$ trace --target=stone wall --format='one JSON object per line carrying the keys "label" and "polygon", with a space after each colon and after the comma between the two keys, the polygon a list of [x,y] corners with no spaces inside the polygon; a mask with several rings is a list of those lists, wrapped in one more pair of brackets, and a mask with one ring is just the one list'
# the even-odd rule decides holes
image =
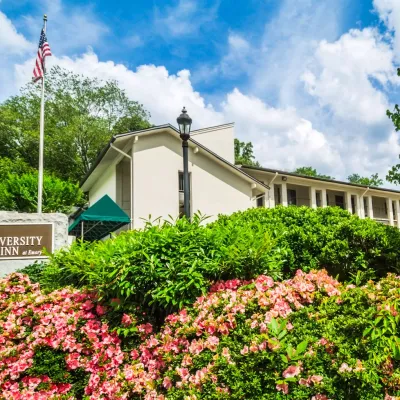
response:
{"label": "stone wall", "polygon": [[[54,251],[64,247],[68,246],[68,219],[66,215],[58,213],[45,213],[41,214],[31,213],[5,212],[0,210],[0,224],[19,224],[21,225],[26,224],[53,223],[53,249]],[[35,259],[11,260],[4,260],[0,259],[0,276],[6,275],[16,270],[24,267],[35,262]]]}

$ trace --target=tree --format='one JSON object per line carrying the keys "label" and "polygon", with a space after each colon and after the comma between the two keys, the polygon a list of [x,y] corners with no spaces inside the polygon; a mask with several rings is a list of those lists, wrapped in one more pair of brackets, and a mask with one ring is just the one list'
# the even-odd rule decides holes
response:
{"label": "tree", "polygon": [[[398,104],[396,104],[392,113],[390,110],[387,110],[387,116],[390,118],[394,125],[396,132],[400,131],[400,108]],[[388,172],[386,179],[388,181],[395,184],[400,184],[400,163],[392,167]],[[398,68],[397,73],[399,77],[400,75],[400,68]],[[399,157],[400,159],[400,154]]]}
{"label": "tree", "polygon": [[[7,178],[2,180],[0,184],[0,210],[24,212],[36,212],[37,208],[37,196],[38,174],[35,172],[18,175],[8,174]],[[45,175],[43,183],[43,212],[59,212],[68,214],[72,209],[73,206],[82,206],[86,202],[83,194],[78,185],[61,179],[51,175]]]}
{"label": "tree", "polygon": [[300,167],[296,169],[296,170],[292,172],[296,174],[302,175],[326,179],[334,180],[334,178],[330,176],[322,174],[319,174],[316,169],[315,169],[310,166],[308,167]]}
{"label": "tree", "polygon": [[[150,127],[149,115],[142,105],[129,99],[125,91],[119,88],[116,81],[101,81],[95,78],[88,78],[54,66],[48,74],[46,81],[45,140],[45,170],[65,179],[79,180],[87,173],[95,158],[113,134],[142,129]],[[38,162],[40,95],[40,85],[30,83],[21,89],[20,95],[12,97],[0,105],[0,156],[13,158],[19,157],[32,167],[37,168]]]}
{"label": "tree", "polygon": [[374,174],[372,174],[370,178],[366,177],[361,177],[361,176],[357,174],[353,174],[349,176],[348,177],[348,181],[355,184],[359,184],[368,186],[372,186],[376,187],[384,185],[383,184],[383,180],[379,178],[378,173]]}
{"label": "tree", "polygon": [[237,139],[234,140],[235,163],[238,164],[248,166],[254,166],[259,167],[261,166],[257,160],[256,162],[253,152],[253,144],[250,142],[243,142]]}

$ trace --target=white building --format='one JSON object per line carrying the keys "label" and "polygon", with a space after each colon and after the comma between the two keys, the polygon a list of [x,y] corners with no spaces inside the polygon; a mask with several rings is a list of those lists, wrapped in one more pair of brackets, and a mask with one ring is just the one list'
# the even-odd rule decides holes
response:
{"label": "white building", "polygon": [[[392,190],[352,184],[345,182],[308,177],[273,169],[239,166],[234,166],[234,130],[233,123],[194,131],[189,142],[189,166],[191,189],[191,213],[199,212],[210,217],[209,221],[216,218],[219,214],[228,214],[253,207],[273,207],[277,205],[305,205],[313,208],[331,206],[339,206],[362,218],[369,217],[387,224],[400,227],[400,192]],[[177,129],[170,125],[163,125],[139,131],[114,136],[103,150],[82,183],[82,189],[89,194],[90,206],[107,194],[130,216],[132,228],[141,228],[146,220],[159,218],[166,219],[179,217],[183,209],[182,176],[183,163],[182,154],[182,143]]]}

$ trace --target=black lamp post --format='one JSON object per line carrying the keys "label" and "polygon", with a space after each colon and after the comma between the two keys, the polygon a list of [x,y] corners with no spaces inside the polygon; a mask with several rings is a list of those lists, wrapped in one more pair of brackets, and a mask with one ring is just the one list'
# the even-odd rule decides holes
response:
{"label": "black lamp post", "polygon": [[188,165],[188,141],[190,137],[190,133],[192,121],[187,112],[184,106],[181,115],[177,118],[180,134],[182,140],[183,158],[183,177],[184,199],[184,213],[187,219],[190,220],[190,187]]}

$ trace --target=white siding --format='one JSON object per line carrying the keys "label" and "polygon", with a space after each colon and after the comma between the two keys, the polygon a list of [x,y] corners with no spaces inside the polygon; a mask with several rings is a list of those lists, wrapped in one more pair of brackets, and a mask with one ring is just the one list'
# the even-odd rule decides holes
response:
{"label": "white siding", "polygon": [[111,165],[105,172],[100,179],[98,179],[89,192],[89,200],[91,206],[106,194],[113,200],[116,201],[116,170],[115,165]]}
{"label": "white siding", "polygon": [[[134,162],[134,227],[138,228],[144,225],[143,218],[148,219],[149,215],[154,219],[160,217],[167,220],[170,216],[175,219],[179,216],[179,197],[178,174],[183,170],[182,149],[180,140],[165,134],[159,134],[140,138],[135,145]],[[216,218],[219,213],[230,213],[240,210],[244,210],[252,206],[252,193],[251,184],[208,157],[201,150],[195,154],[189,147],[189,170],[191,174],[192,202],[191,213],[199,211],[203,214],[212,217],[208,221]]]}
{"label": "white siding", "polygon": [[234,158],[234,128],[233,124],[229,124],[193,131],[191,136],[194,140],[198,142],[217,154],[221,157],[233,164],[235,163]]}

